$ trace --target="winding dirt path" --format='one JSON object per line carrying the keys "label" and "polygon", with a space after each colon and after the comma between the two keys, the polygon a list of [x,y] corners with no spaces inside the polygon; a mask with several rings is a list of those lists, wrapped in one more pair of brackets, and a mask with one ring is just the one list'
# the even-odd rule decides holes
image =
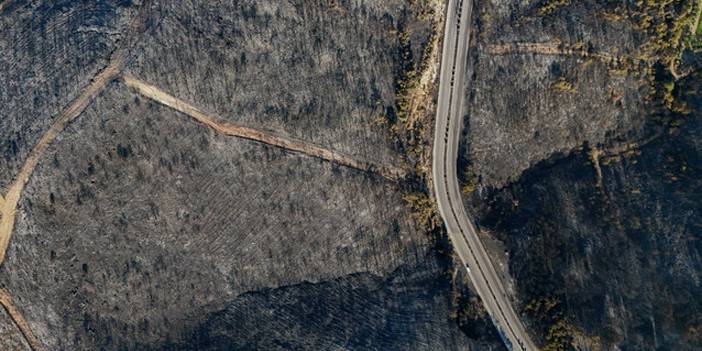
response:
{"label": "winding dirt path", "polygon": [[[144,30],[147,17],[149,16],[152,1],[148,0],[141,5],[138,13],[130,23],[122,43],[111,55],[108,65],[98,72],[91,82],[80,95],[66,106],[54,120],[53,124],[49,128],[41,137],[30,153],[3,197],[0,193],[0,266],[3,264],[8,246],[13,232],[17,206],[24,188],[30,178],[40,159],[48,147],[70,122],[79,116],[92,101],[103,91],[107,84],[118,76],[131,49],[138,39],[140,33]],[[0,302],[22,333],[26,340],[33,350],[43,350],[40,343],[33,334],[28,324],[18,309],[13,305],[10,293],[4,289],[0,289]],[[0,11],[5,3],[0,4]]]}
{"label": "winding dirt path", "polygon": [[124,43],[116,50],[112,54],[108,65],[92,78],[90,83],[80,96],[71,102],[55,119],[53,123],[41,137],[30,153],[4,197],[0,196],[0,266],[4,261],[5,255],[13,229],[16,210],[23,189],[48,146],[69,123],[81,114],[84,110],[103,90],[107,84],[118,76],[131,47],[135,44],[139,32],[143,31],[145,22],[150,6],[150,1],[146,1],[142,6],[139,13],[132,21],[129,26]]}
{"label": "winding dirt path", "polygon": [[56,119],[54,123],[42,136],[30,153],[17,176],[0,204],[0,265],[4,260],[5,255],[13,229],[17,205],[21,196],[23,189],[37,165],[41,157],[46,150],[48,146],[65,127],[82,112],[95,97],[101,93],[107,83],[117,75],[123,58],[121,57],[117,60],[113,61],[95,77],[93,81],[84,92],[65,109]]}
{"label": "winding dirt path", "polygon": [[208,115],[192,105],[177,98],[150,84],[129,75],[124,75],[123,79],[127,86],[133,88],[141,95],[163,105],[183,113],[218,132],[227,135],[251,140],[293,151],[302,153],[310,156],[337,163],[344,166],[379,175],[393,181],[401,180],[407,174],[406,170],[398,167],[382,165],[376,165],[355,159],[350,156],[312,143],[281,136],[228,122],[216,116]]}
{"label": "winding dirt path", "polygon": [[[137,34],[143,31],[152,1],[145,1],[137,16],[131,22],[123,44],[112,53],[109,63],[92,80],[82,93],[64,108],[32,149],[18,173],[4,195],[0,194],[0,267],[4,261],[13,231],[17,207],[24,188],[47,149],[68,124],[79,116],[94,99],[99,96],[108,84],[119,76],[130,51],[138,38]],[[168,94],[156,87],[126,74],[123,79],[127,85],[135,89],[142,95],[164,105],[186,114],[194,119],[223,134],[248,139],[308,155],[367,172],[374,173],[391,180],[396,181],[403,179],[408,172],[403,168],[391,166],[379,166],[366,162],[357,160],[348,155],[310,143],[280,136],[227,122],[220,118],[208,115],[191,105]],[[8,313],[34,351],[43,350],[41,344],[32,332],[27,322],[13,303],[10,293],[0,288],[0,303]],[[1,10],[4,3],[0,3]]]}

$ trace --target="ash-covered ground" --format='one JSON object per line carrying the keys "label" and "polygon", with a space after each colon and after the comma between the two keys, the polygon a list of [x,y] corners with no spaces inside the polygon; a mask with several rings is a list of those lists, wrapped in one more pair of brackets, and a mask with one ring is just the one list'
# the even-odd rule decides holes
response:
{"label": "ash-covered ground", "polygon": [[[221,134],[168,107],[150,100],[124,84],[117,74],[46,148],[22,193],[6,259],[0,267],[0,287],[8,292],[42,347],[49,350],[200,349],[406,349],[502,349],[502,345],[481,309],[458,314],[463,305],[480,306],[467,288],[465,276],[453,277],[453,262],[444,237],[418,224],[403,198],[412,185],[268,145]],[[240,125],[313,143],[374,164],[404,167],[404,156],[378,119],[394,108],[397,76],[401,73],[407,33],[411,51],[420,58],[433,28],[410,1],[296,1],[192,2],[126,1],[109,3],[3,1],[0,13],[0,74],[9,84],[2,89],[0,183],[8,188],[39,138],[133,34],[136,43],[126,54],[123,70],[208,113]],[[0,348],[28,348],[13,322],[0,313]],[[144,16],[143,28],[129,28],[136,16]]]}
{"label": "ash-covered ground", "polygon": [[467,109],[462,149],[461,172],[467,201],[484,233],[503,244],[492,255],[507,263],[514,285],[514,300],[535,337],[548,350],[694,350],[700,347],[702,314],[698,297],[702,292],[700,247],[702,199],[699,194],[702,165],[700,158],[700,54],[694,43],[700,36],[687,37],[695,12],[692,2],[621,4],[594,1],[576,2],[544,1],[536,2],[484,2],[477,5]]}

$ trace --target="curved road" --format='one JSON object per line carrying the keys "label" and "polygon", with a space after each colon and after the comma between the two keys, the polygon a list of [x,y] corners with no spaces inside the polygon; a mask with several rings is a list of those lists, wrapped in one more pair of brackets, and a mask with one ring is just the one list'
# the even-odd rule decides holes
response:
{"label": "curved road", "polygon": [[513,307],[463,205],[459,189],[456,166],[458,154],[458,146],[463,114],[467,57],[470,37],[471,0],[449,0],[446,16],[442,57],[433,157],[434,190],[440,213],[443,219],[454,247],[464,265],[486,309],[508,348],[514,350],[534,351],[538,350],[531,340]]}

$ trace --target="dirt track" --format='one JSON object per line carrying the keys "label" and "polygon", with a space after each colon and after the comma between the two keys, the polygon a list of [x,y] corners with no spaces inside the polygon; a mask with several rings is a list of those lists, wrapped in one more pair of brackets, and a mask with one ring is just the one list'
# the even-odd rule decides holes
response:
{"label": "dirt track", "polygon": [[145,21],[150,7],[150,2],[145,2],[142,6],[140,13],[131,21],[123,44],[116,50],[112,54],[108,65],[99,72],[79,97],[74,100],[56,117],[54,122],[42,136],[32,150],[4,197],[0,196],[0,266],[3,262],[13,228],[16,208],[25,185],[29,179],[44,152],[48,146],[65,127],[73,120],[100,94],[107,84],[118,75],[131,48],[137,40],[137,34],[143,30]]}
{"label": "dirt track", "polygon": [[[122,45],[112,53],[109,64],[100,71],[80,95],[65,107],[35,145],[8,189],[5,195],[0,194],[0,266],[3,262],[10,242],[13,231],[17,207],[25,186],[45,152],[51,144],[70,122],[77,118],[94,99],[99,96],[108,84],[119,76],[126,60],[140,33],[143,29],[150,5],[150,1],[145,1],[140,12],[131,23]],[[350,156],[310,143],[280,136],[226,122],[216,117],[211,116],[155,87],[130,76],[123,76],[125,83],[134,88],[141,94],[155,101],[184,113],[196,120],[223,134],[249,139],[337,163],[344,166],[376,174],[394,181],[403,179],[406,175],[406,170],[392,166],[378,166],[354,159]],[[33,350],[43,350],[42,346],[17,308],[13,305],[10,293],[0,288],[0,302],[19,329]],[[0,3],[1,12],[4,3]]]}
{"label": "dirt track", "polygon": [[606,62],[616,63],[625,57],[618,56],[607,53],[589,51],[584,48],[575,46],[572,47],[556,42],[535,43],[531,42],[514,42],[516,43],[492,44],[487,46],[487,53],[493,55],[526,54],[530,53],[543,55],[566,56],[577,56],[585,58],[594,58]]}
{"label": "dirt track", "polygon": [[34,335],[28,325],[26,321],[18,310],[17,310],[12,301],[12,299],[8,292],[3,289],[0,289],[0,305],[2,305],[23,335],[32,350],[37,351],[43,350],[43,348]]}
{"label": "dirt track", "polygon": [[29,179],[44,152],[48,146],[65,127],[71,121],[77,117],[97,95],[101,93],[106,84],[118,74],[123,58],[119,58],[119,60],[112,61],[93,81],[84,92],[65,109],[56,119],[53,125],[45,132],[32,150],[5,196],[0,205],[0,264],[3,262],[14,224],[16,208],[25,185]]}
{"label": "dirt track", "polygon": [[[45,151],[61,131],[73,120],[80,115],[83,111],[103,90],[108,83],[116,78],[136,41],[139,33],[143,30],[151,5],[151,1],[146,1],[140,9],[139,13],[131,22],[126,32],[124,41],[117,50],[112,53],[108,65],[98,72],[78,98],[69,103],[55,119],[53,123],[33,148],[4,196],[0,195],[0,265],[2,265],[13,231],[17,206],[24,188]],[[26,321],[12,303],[11,297],[8,291],[0,289],[0,301],[12,318],[33,350],[42,350],[40,344],[33,334]],[[0,6],[0,12],[4,5],[4,1]]]}
{"label": "dirt track", "polygon": [[355,159],[348,155],[307,142],[272,134],[255,129],[227,122],[218,117],[206,114],[190,104],[170,95],[156,87],[129,75],[123,75],[123,81],[130,87],[135,89],[140,94],[154,101],[186,114],[201,123],[222,134],[248,139],[308,155],[340,164],[344,166],[380,175],[388,179],[395,181],[402,179],[407,173],[404,169],[392,166],[379,166]]}

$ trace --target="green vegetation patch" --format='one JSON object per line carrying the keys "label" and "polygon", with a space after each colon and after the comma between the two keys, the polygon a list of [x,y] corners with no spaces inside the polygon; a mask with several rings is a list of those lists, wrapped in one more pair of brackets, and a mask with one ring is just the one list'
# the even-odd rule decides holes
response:
{"label": "green vegetation patch", "polygon": [[547,0],[542,3],[538,9],[538,13],[542,15],[548,15],[553,13],[559,9],[560,8],[565,6],[569,4],[571,2],[568,0]]}
{"label": "green vegetation patch", "polygon": [[551,86],[552,90],[570,93],[576,93],[577,89],[575,88],[574,84],[569,81],[564,77],[560,77],[554,82],[553,82]]}

